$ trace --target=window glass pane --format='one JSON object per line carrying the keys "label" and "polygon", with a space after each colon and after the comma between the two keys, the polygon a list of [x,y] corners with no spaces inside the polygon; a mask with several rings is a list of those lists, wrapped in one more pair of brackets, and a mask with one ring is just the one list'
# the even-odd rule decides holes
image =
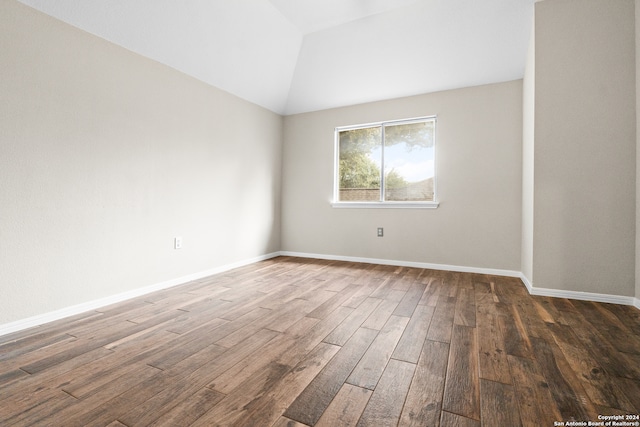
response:
{"label": "window glass pane", "polygon": [[381,126],[367,128],[339,131],[339,201],[380,201],[381,161],[381,153],[382,137]]}
{"label": "window glass pane", "polygon": [[434,136],[435,124],[434,120],[423,122],[385,126],[384,163],[385,183],[385,193],[384,197],[386,201],[434,201]]}

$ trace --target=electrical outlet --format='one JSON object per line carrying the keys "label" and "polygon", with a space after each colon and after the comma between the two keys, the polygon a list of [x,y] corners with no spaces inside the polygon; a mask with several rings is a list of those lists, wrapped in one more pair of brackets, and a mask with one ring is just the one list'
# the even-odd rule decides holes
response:
{"label": "electrical outlet", "polygon": [[181,249],[182,247],[182,237],[175,237],[174,240],[174,249]]}
{"label": "electrical outlet", "polygon": [[384,228],[381,227],[377,228],[377,235],[378,237],[382,237],[384,236],[383,229]]}

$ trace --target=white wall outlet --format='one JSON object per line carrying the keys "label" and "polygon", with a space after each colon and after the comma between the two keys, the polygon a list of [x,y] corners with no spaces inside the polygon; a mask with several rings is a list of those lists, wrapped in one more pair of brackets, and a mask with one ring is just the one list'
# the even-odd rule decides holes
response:
{"label": "white wall outlet", "polygon": [[181,249],[182,247],[182,237],[175,237],[174,240],[174,249]]}
{"label": "white wall outlet", "polygon": [[377,228],[377,236],[379,237],[383,237],[384,235],[383,229],[384,228],[381,227]]}

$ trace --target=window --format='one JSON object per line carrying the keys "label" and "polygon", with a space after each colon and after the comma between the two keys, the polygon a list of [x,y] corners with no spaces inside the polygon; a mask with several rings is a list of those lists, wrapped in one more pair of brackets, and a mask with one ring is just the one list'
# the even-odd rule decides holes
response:
{"label": "window", "polygon": [[392,121],[365,125],[336,128],[336,169],[334,197],[334,207],[437,207],[435,195],[435,116],[416,119]]}

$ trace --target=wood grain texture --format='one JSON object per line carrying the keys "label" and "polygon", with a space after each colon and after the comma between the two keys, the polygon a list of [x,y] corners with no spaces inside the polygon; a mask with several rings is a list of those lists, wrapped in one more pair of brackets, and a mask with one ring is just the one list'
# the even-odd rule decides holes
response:
{"label": "wood grain texture", "polygon": [[394,315],[401,316],[411,317],[413,314],[426,288],[425,284],[418,282],[413,282],[409,287],[409,288],[396,308],[393,313]]}
{"label": "wood grain texture", "polygon": [[476,316],[475,295],[473,289],[464,288],[459,291],[457,298],[454,315],[454,324],[458,325],[474,327],[476,326]]}
{"label": "wood grain texture", "polygon": [[440,422],[440,427],[479,427],[482,425],[479,421],[465,417],[460,415],[447,412],[443,411]]}
{"label": "wood grain texture", "polygon": [[477,314],[477,324],[479,368],[479,374],[481,378],[501,382],[507,384],[512,383],[505,347],[504,335],[497,315],[492,314],[479,311]]}
{"label": "wood grain texture", "polygon": [[555,342],[551,343],[545,340],[538,338],[533,338],[532,342],[537,361],[550,389],[552,397],[563,419],[574,421],[578,421],[596,419],[597,415],[595,408],[584,391],[575,373],[558,348]]}
{"label": "wood grain texture", "polygon": [[591,323],[598,327],[598,329],[604,331],[604,337],[608,340],[612,347],[622,352],[635,355],[640,355],[640,337],[633,333],[633,328],[630,328],[611,311],[607,308],[609,304],[601,304],[585,301],[572,301],[570,304],[586,318]]}
{"label": "wood grain texture", "polygon": [[389,362],[379,382],[367,404],[356,426],[363,427],[369,426],[373,427],[396,426],[398,423],[405,397],[409,389],[415,368],[414,364],[391,359]]}
{"label": "wood grain texture", "polygon": [[375,388],[407,324],[409,319],[405,317],[395,316],[391,316],[388,321],[365,353],[362,358],[346,381],[347,383],[372,390]]}
{"label": "wood grain texture", "polygon": [[344,345],[378,306],[383,301],[376,298],[367,298],[338,326],[324,339],[324,342],[342,346]]}
{"label": "wood grain texture", "polygon": [[516,309],[515,305],[509,305],[502,313],[502,314],[499,318],[500,322],[500,326],[504,336],[504,345],[507,354],[523,357],[527,357],[532,355],[532,348],[529,335],[524,325],[520,311]]}
{"label": "wood grain texture", "polygon": [[453,331],[443,399],[443,410],[477,420],[480,420],[478,358],[477,342],[475,329],[465,326],[455,325]]}
{"label": "wood grain texture", "polygon": [[[576,337],[580,340],[581,346],[588,348],[601,365],[605,371],[617,377],[621,377],[640,380],[640,357],[636,355],[618,351],[610,344],[609,340],[603,334],[601,329],[596,327],[586,328],[581,326],[590,324],[578,308],[574,316],[567,319],[567,323]],[[606,309],[611,310],[618,306],[607,304]],[[633,327],[633,321],[629,321],[629,326]]]}
{"label": "wood grain texture", "polygon": [[285,412],[285,416],[294,420],[311,425],[316,423],[339,391],[348,377],[376,337],[378,332],[370,329],[360,328],[310,384],[296,399]]}
{"label": "wood grain texture", "polygon": [[[263,383],[260,379],[260,375],[249,379],[221,400],[220,404],[199,419],[194,425],[209,425],[216,423],[241,426],[250,425],[270,425],[275,422],[302,391],[333,357],[339,351],[339,347],[324,343],[320,343],[301,360],[288,371],[284,369],[276,374],[271,376]],[[248,390],[257,390],[252,393],[247,393]],[[261,388],[255,388],[258,384]]]}
{"label": "wood grain texture", "polygon": [[[514,386],[488,380],[480,379],[480,388],[481,417],[483,425],[500,426],[507,426],[518,427],[522,425],[515,394]],[[503,408],[511,408],[507,412]]]}
{"label": "wood grain texture", "polygon": [[429,306],[421,305],[416,308],[392,356],[393,358],[413,363],[417,363],[427,334],[428,328],[434,313],[434,308]]}
{"label": "wood grain texture", "polygon": [[626,395],[632,403],[635,409],[634,413],[640,413],[640,381],[624,378],[618,378],[620,387],[624,390]]}
{"label": "wood grain texture", "polygon": [[536,427],[540,425],[540,419],[559,420],[563,420],[562,416],[552,396],[549,385],[536,360],[512,356],[508,356],[508,360],[510,366],[516,393],[515,393],[521,420],[523,426],[530,427]]}
{"label": "wood grain texture", "polygon": [[401,418],[401,425],[418,427],[423,426],[437,426],[441,415],[442,395],[444,389],[446,372],[449,356],[449,344],[427,340],[424,344],[417,365],[413,380],[407,395]]}
{"label": "wood grain texture", "polygon": [[549,327],[556,343],[582,383],[582,386],[592,402],[598,405],[626,410],[632,412],[634,408],[612,377],[606,373],[600,364],[595,360],[590,351],[585,351],[578,339],[573,332],[571,327],[559,324],[550,324]]}
{"label": "wood grain texture", "polygon": [[385,299],[375,308],[371,314],[367,319],[362,325],[362,327],[378,330],[382,329],[398,305],[398,302],[396,301]]}
{"label": "wood grain texture", "polygon": [[189,426],[224,398],[223,394],[217,392],[204,387],[190,395],[167,412],[158,417],[155,421],[148,426],[157,427],[185,427]]}
{"label": "wood grain texture", "polygon": [[360,418],[373,392],[367,389],[350,385],[351,384],[344,384],[334,398],[331,403],[322,414],[317,423],[309,424],[319,427],[352,426],[356,424]]}
{"label": "wood grain texture", "polygon": [[456,300],[456,298],[441,294],[437,301],[433,318],[428,328],[427,339],[449,343],[451,339],[451,333],[454,320]]}
{"label": "wood grain texture", "polygon": [[640,310],[630,307],[529,295],[519,279],[486,275],[359,263],[278,257],[23,331],[0,337],[0,425],[129,426],[255,426],[290,427],[373,425],[424,426],[551,426],[555,420],[597,421],[597,415],[640,413]]}
{"label": "wood grain texture", "polygon": [[306,425],[287,418],[285,417],[280,417],[273,425],[272,427],[309,427]]}

